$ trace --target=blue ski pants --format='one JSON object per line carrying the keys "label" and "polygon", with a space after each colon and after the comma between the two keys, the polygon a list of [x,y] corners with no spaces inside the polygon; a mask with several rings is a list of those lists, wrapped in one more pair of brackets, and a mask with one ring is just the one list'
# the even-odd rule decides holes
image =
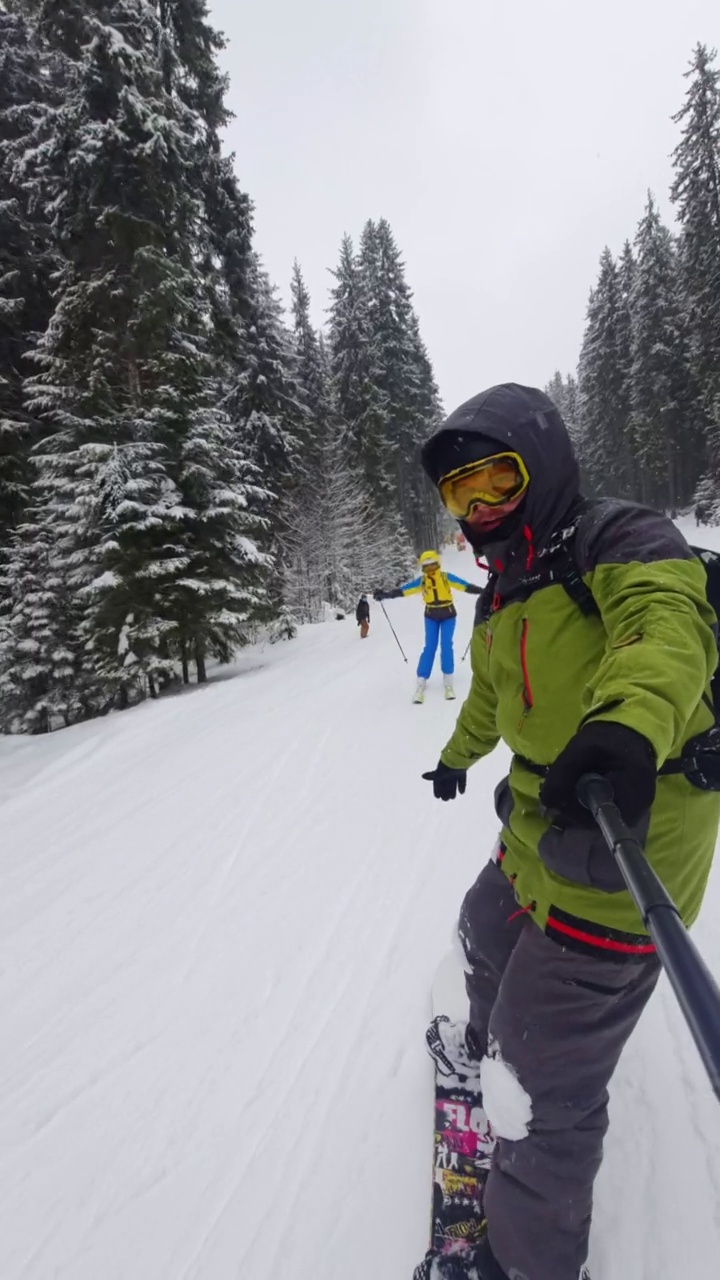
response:
{"label": "blue ski pants", "polygon": [[441,621],[425,616],[425,646],[418,661],[417,674],[418,679],[430,679],[439,640],[441,651],[441,670],[444,675],[452,675],[454,671],[454,662],[453,639],[456,623],[456,617],[447,618]]}

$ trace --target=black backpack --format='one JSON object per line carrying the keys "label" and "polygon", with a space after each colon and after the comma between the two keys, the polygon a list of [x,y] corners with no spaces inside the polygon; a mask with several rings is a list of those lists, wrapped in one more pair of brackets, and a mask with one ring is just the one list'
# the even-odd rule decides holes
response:
{"label": "black backpack", "polygon": [[[707,599],[713,609],[720,625],[720,553],[706,549],[691,546],[691,550],[702,562],[706,570],[707,588]],[[713,675],[711,683],[711,694],[716,721],[720,722],[720,663]],[[716,639],[720,646],[720,635],[716,629]]]}

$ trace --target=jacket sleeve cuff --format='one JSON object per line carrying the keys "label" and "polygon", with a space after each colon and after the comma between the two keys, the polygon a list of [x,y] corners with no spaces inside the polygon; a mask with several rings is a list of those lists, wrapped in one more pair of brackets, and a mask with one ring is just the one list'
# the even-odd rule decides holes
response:
{"label": "jacket sleeve cuff", "polygon": [[[591,709],[582,719],[580,727],[590,724],[602,722],[614,722],[634,731],[645,739],[651,745],[659,769],[669,756],[672,744],[672,728],[665,725],[658,719],[651,721],[647,714],[639,718],[632,706],[624,703],[617,704],[605,707],[598,706],[596,713]],[[643,720],[642,728],[638,722],[640,718]]]}

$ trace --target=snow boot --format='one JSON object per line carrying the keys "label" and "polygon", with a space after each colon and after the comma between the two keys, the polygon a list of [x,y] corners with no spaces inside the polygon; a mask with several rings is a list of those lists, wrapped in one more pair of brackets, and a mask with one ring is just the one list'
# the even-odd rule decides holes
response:
{"label": "snow boot", "polygon": [[[422,1262],[415,1269],[412,1280],[508,1280],[487,1247],[493,1269],[480,1269],[480,1261],[485,1250],[486,1236],[477,1244],[457,1245],[448,1253],[441,1253],[431,1248]],[[482,1229],[486,1229],[486,1224],[482,1223]]]}
{"label": "snow boot", "polygon": [[495,1259],[485,1236],[478,1244],[452,1253],[426,1257],[424,1265],[425,1271],[416,1268],[415,1280],[444,1280],[509,1280]]}
{"label": "snow boot", "polygon": [[446,675],[443,677],[444,681],[445,700],[454,700],[456,696],[453,685],[453,679],[452,675]]}
{"label": "snow boot", "polygon": [[[437,1254],[430,1250],[425,1259],[415,1270],[413,1280],[509,1280],[493,1254],[487,1236],[484,1236],[478,1244],[447,1254]],[[577,1280],[590,1280],[588,1269],[584,1266]]]}
{"label": "snow boot", "polygon": [[413,1274],[413,1280],[480,1280],[479,1274],[473,1263],[472,1256],[475,1250],[465,1249],[459,1249],[451,1254],[438,1254],[433,1250],[429,1251],[422,1263],[417,1266]]}
{"label": "snow boot", "polygon": [[426,1033],[427,1049],[434,1061],[438,1075],[446,1077],[450,1083],[466,1086],[475,1091],[480,1090],[480,1067],[483,1055],[475,1040],[474,1033],[468,1022],[452,1021],[445,1015],[437,1015],[430,1024]]}
{"label": "snow boot", "polygon": [[425,690],[427,683],[426,679],[419,678],[417,684],[416,690],[413,699],[413,703],[420,704],[424,702]]}

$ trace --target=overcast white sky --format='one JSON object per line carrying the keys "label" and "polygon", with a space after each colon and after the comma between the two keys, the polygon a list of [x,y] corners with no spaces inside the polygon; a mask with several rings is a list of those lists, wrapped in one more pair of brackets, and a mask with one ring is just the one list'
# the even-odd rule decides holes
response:
{"label": "overcast white sky", "polygon": [[720,4],[715,0],[486,0],[210,0],[212,20],[231,40],[224,60],[231,79],[229,103],[236,116],[228,136],[242,185],[256,203],[256,245],[285,299],[294,256],[299,259],[313,296],[314,316],[320,324],[342,234],[358,235],[366,218],[388,218],[404,255],[423,332],[447,411],[485,386],[508,379],[542,386],[557,368],[575,368],[588,295],[604,243],[618,253],[626,236],[633,236],[650,186],[669,220],[670,154],[679,134],[670,117],[684,102],[685,72],[695,42],[720,43]]}

